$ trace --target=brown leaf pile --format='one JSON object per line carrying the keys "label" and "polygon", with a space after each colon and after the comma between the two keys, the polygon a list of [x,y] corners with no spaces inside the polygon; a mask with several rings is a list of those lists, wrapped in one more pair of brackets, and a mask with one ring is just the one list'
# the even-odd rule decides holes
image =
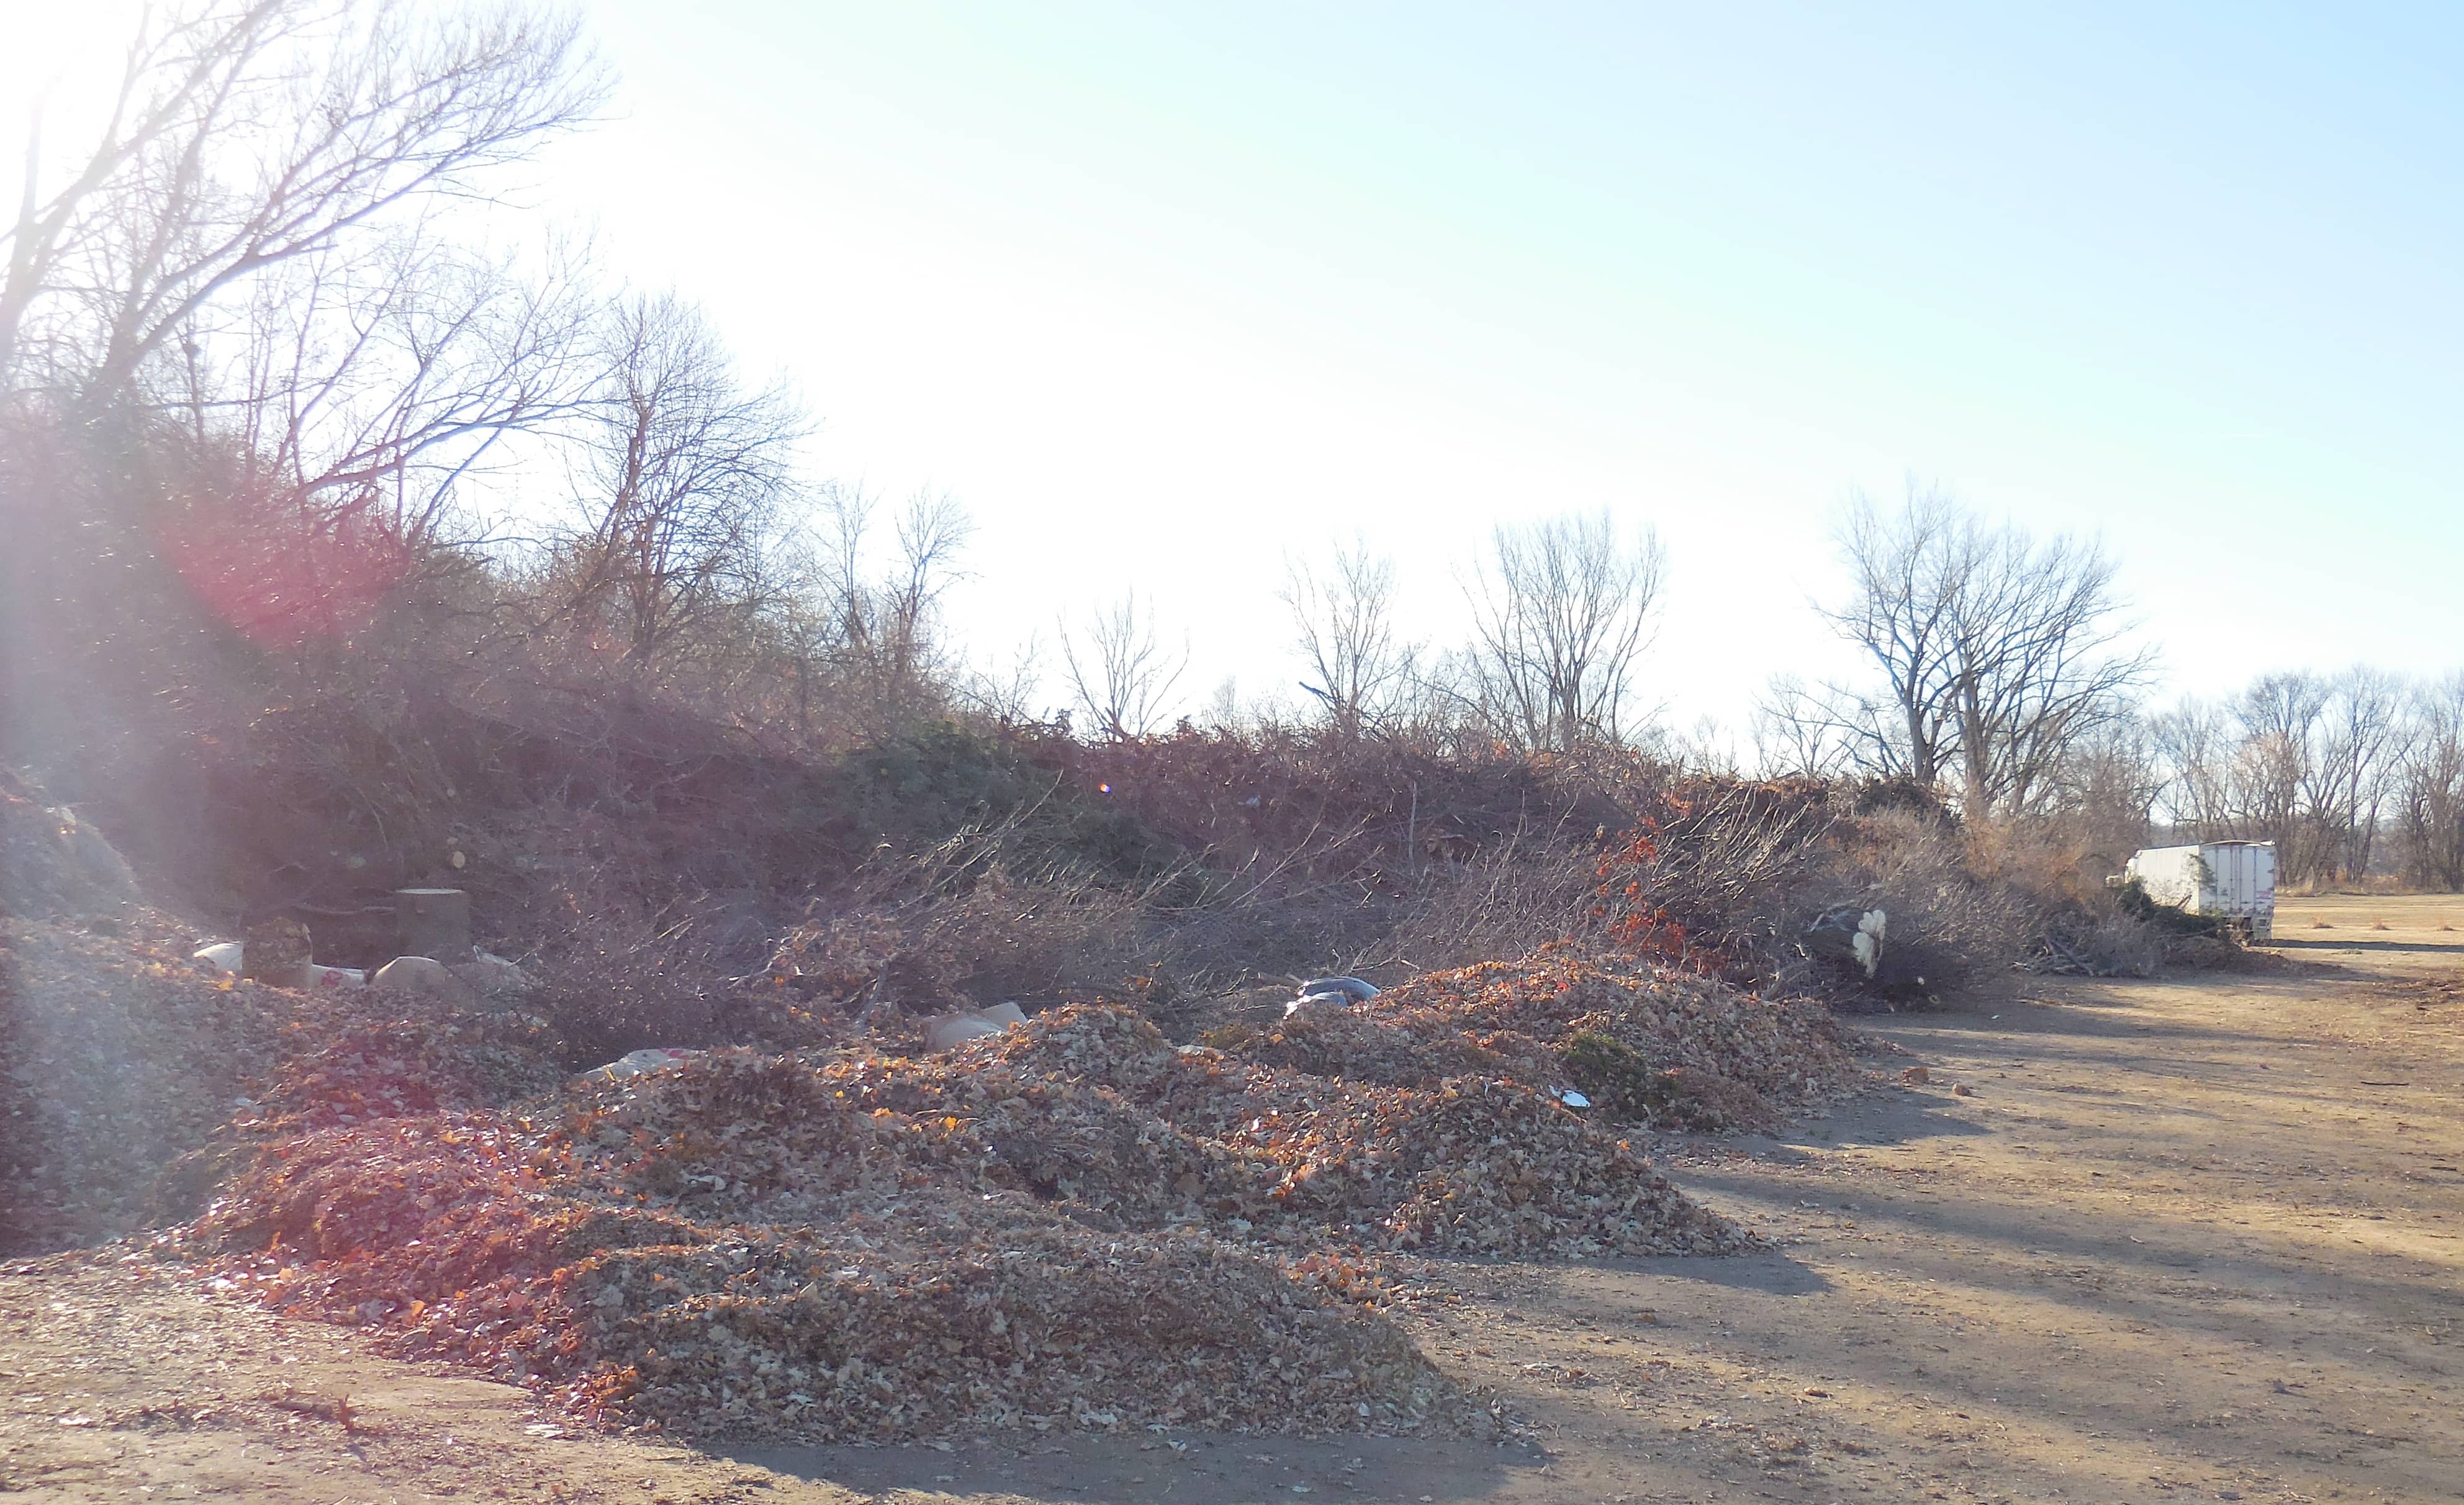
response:
{"label": "brown leaf pile", "polygon": [[1229,1051],[1263,1064],[1359,1082],[1422,1087],[1465,1074],[1514,1081],[1550,1092],[1578,1085],[1564,1059],[1567,1045],[1576,1034],[1598,1034],[1631,1048],[1658,1073],[1674,1073],[1634,1119],[1659,1127],[1691,1129],[1763,1128],[1853,1092],[1865,1080],[1840,1026],[1825,1007],[1806,999],[1764,999],[1682,969],[1561,943],[1513,963],[1496,962],[1422,975],[1352,1009],[1314,1005],[1265,1030],[1234,1029],[1217,1037]]}
{"label": "brown leaf pile", "polygon": [[68,923],[0,921],[0,1247],[53,1247],[127,1232],[165,1213],[187,1217],[198,1182],[210,1180],[231,1150],[307,1129],[438,1109],[500,1104],[556,1089],[563,1074],[547,1060],[541,1026],[519,1015],[458,1009],[384,989],[298,991],[224,976],[190,962],[188,938],[142,913],[95,932]]}
{"label": "brown leaf pile", "polygon": [[[126,1227],[156,1166],[176,1161],[204,1184],[244,1162],[201,1220],[164,1248],[212,1256],[215,1273],[287,1310],[372,1326],[387,1348],[474,1363],[602,1415],[694,1433],[869,1439],[931,1435],[998,1425],[1385,1431],[1476,1424],[1479,1413],[1378,1309],[1377,1259],[1390,1250],[1555,1258],[1729,1250],[1744,1238],[1659,1178],[1631,1143],[1550,1096],[1544,1015],[1585,1020],[1655,985],[1678,1016],[1694,985],[1649,977],[1577,976],[1554,993],[1523,971],[1296,1029],[1246,1053],[1174,1046],[1133,1010],[1077,1005],[935,1057],[908,1056],[905,1036],[812,1029],[821,1046],[784,1054],[725,1051],[622,1082],[566,1080],[535,1023],[372,991],[309,994],[199,975],[169,943],[18,924],[0,962],[19,999],[40,995],[11,1044],[11,1130],[9,1192],[36,1191],[57,1232]],[[1309,1048],[1329,1075],[1270,1055]]]}
{"label": "brown leaf pile", "polygon": [[[579,1203],[570,1184],[536,1190],[517,1156],[471,1169],[470,1128],[410,1123],[333,1132],[215,1215],[230,1239],[293,1230],[269,1255],[227,1263],[272,1300],[322,1316],[387,1324],[397,1352],[450,1358],[552,1383],[567,1401],[693,1433],[891,1439],[1004,1425],[1119,1428],[1153,1424],[1264,1430],[1410,1429],[1460,1409],[1459,1394],[1385,1317],[1292,1275],[1261,1254],[1199,1233],[1101,1235],[1022,1199],[924,1184],[885,1200],[850,1198],[814,1224],[699,1224],[662,1210]],[[369,1192],[371,1167],[403,1177],[400,1193]],[[238,1219],[242,1204],[279,1211],[273,1227]]]}
{"label": "brown leaf pile", "polygon": [[[1291,1247],[1345,1243],[1378,1249],[1549,1258],[1727,1250],[1737,1236],[1671,1188],[1630,1145],[1523,1084],[1466,1076],[1421,1091],[1376,1087],[1248,1066],[1211,1050],[1176,1050],[1138,1013],[1101,1005],[1069,1007],[934,1059],[848,1056],[811,1067],[808,1082],[766,1067],[764,1094],[800,1098],[791,1109],[704,1099],[682,1082],[641,1090],[608,1116],[629,1136],[619,1173],[634,1184],[718,1211],[810,1196],[814,1167],[852,1152],[844,1141],[814,1152],[837,1103],[910,1128],[896,1151],[901,1163],[1038,1198],[1093,1228],[1144,1229],[1203,1225],[1231,1236]],[[782,1155],[716,1136],[759,1117],[792,1121],[796,1147]],[[729,1181],[724,1194],[702,1190],[714,1176]]]}
{"label": "brown leaf pile", "polygon": [[1195,1426],[1260,1430],[1408,1429],[1463,1412],[1459,1394],[1388,1320],[1271,1255],[1190,1227],[1100,1229],[1005,1182],[1020,1180],[953,1116],[924,1117],[869,1105],[847,1068],[733,1052],[583,1096],[554,1127],[503,1115],[439,1115],[324,1129],[269,1151],[198,1226],[202,1236],[240,1254],[223,1267],[271,1300],[316,1316],[388,1325],[397,1350],[457,1359],[555,1384],[569,1402],[693,1432],[887,1439],[993,1425]]}
{"label": "brown leaf pile", "polygon": [[0,1247],[55,1247],[121,1233],[143,1224],[161,1167],[213,1139],[267,1062],[280,1056],[288,1030],[312,1005],[308,996],[233,980],[207,981],[168,939],[90,934],[76,927],[19,919],[0,922]]}
{"label": "brown leaf pile", "polygon": [[626,1081],[583,1083],[538,1115],[446,1113],[321,1127],[270,1147],[198,1226],[232,1276],[298,1310],[384,1325],[402,1351],[453,1357],[554,1386],[571,1403],[691,1432],[887,1439],[1001,1424],[1400,1430],[1470,1416],[1462,1397],[1384,1317],[1356,1299],[1371,1286],[1346,1250],[1557,1256],[1727,1250],[1742,1237],[1659,1178],[1633,1148],[1522,1084],[1468,1076],[1425,1091],[1330,1081],[1174,1048],[1135,1012],[1101,1005],[1066,1007],[936,1058],[723,1052]]}

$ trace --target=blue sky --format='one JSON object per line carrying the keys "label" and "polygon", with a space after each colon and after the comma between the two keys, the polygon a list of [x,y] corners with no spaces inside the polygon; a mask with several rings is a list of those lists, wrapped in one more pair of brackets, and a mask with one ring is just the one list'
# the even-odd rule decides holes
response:
{"label": "blue sky", "polygon": [[1740,721],[1770,673],[1837,665],[1806,602],[1834,590],[1827,524],[1853,488],[1894,494],[1910,472],[2041,530],[2101,532],[2179,690],[2219,691],[2263,667],[2372,660],[2417,673],[2464,663],[2464,282],[2463,10],[2347,7],[924,5],[592,0],[584,14],[623,77],[617,118],[559,152],[533,198],[593,226],[611,272],[702,300],[753,367],[791,373],[820,420],[815,467],[894,496],[926,484],[959,496],[981,525],[955,620],[986,653],[1134,584],[1193,644],[1196,693],[1230,673],[1254,692],[1293,678],[1276,589],[1286,553],[1319,555],[1356,532],[1397,559],[1416,632],[1457,636],[1460,570],[1495,522],[1602,506],[1660,529],[1671,555],[1667,616],[1644,680],[1676,719]]}

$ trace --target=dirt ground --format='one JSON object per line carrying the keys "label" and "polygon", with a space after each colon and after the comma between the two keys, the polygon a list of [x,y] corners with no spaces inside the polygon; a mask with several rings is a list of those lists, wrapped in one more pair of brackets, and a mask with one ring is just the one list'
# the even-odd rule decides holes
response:
{"label": "dirt ground", "polygon": [[1583,1266],[1444,1264],[1405,1316],[1434,1358],[1498,1393],[1518,1438],[1497,1443],[1187,1436],[996,1436],[957,1447],[712,1451],[573,1430],[515,1389],[357,1353],[353,1332],[290,1322],[190,1290],[115,1250],[0,1272],[0,1491],[34,1500],[240,1498],[287,1502],[461,1499],[1243,1501],[1310,1495],[1395,1501],[2457,1500],[2464,1494],[2464,898],[2334,897],[2284,905],[2276,966],[2139,983],[2032,980],[1971,1010],[1873,1022],[1930,1080],[1872,1094],[1783,1138],[1691,1141],[1662,1155],[1673,1177],[1778,1242],[1753,1257]]}

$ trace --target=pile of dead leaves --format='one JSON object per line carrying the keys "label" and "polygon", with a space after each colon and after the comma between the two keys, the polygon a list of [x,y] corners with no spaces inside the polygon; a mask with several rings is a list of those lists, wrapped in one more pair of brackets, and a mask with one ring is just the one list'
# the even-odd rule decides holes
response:
{"label": "pile of dead leaves", "polygon": [[1392,1430],[1473,1423],[1477,1412],[1377,1309],[1365,1260],[1385,1250],[1551,1257],[1731,1250],[1743,1236],[1661,1180],[1630,1144],[1526,1084],[1474,1075],[1411,1088],[1332,1080],[1172,1045],[1133,1010],[1074,1005],[936,1057],[888,1057],[850,1048],[780,1055],[726,1051],[621,1081],[581,1081],[526,1108],[358,1117],[398,1099],[353,1086],[354,1121],[297,1113],[197,1225],[189,1247],[220,1250],[219,1273],[293,1310],[377,1326],[396,1351],[473,1361],[605,1415],[697,1434],[891,1439],[996,1425]]}
{"label": "pile of dead leaves", "polygon": [[1080,1004],[938,1055],[912,1054],[912,1035],[815,1029],[808,1050],[716,1051],[623,1081],[566,1079],[538,1022],[368,993],[299,993],[201,974],[171,943],[12,925],[7,973],[46,1001],[11,1045],[12,1107],[40,1133],[14,1139],[9,1188],[41,1192],[58,1229],[125,1227],[143,1194],[77,1188],[141,1187],[165,1162],[218,1192],[200,1220],[162,1244],[281,1309],[367,1326],[389,1350],[471,1363],[608,1419],[698,1435],[884,1440],[1000,1426],[1396,1431],[1479,1424],[1480,1413],[1384,1315],[1376,1261],[1398,1252],[1548,1258],[1729,1251],[1746,1238],[1663,1181],[1607,1111],[1568,1109],[1560,1094],[1585,1071],[1566,1042],[1607,1039],[1649,1075],[1715,1071],[1732,1118],[1819,1100],[1856,1076],[1828,1019],[1681,974],[1562,954],[1425,978],[1357,1009],[1315,1008],[1224,1049],[1174,1045],[1133,1009]]}
{"label": "pile of dead leaves", "polygon": [[[728,1053],[582,1093],[554,1123],[509,1115],[428,1115],[321,1129],[267,1149],[196,1227],[196,1240],[226,1251],[218,1272],[291,1311],[382,1327],[395,1351],[474,1361],[513,1380],[539,1382],[583,1408],[696,1434],[893,1438],[996,1425],[1401,1430],[1469,1416],[1459,1394],[1388,1320],[1323,1278],[1296,1276],[1282,1257],[1191,1224],[1121,1214],[1089,1184],[1052,1199],[955,1114],[911,1114],[874,1105],[852,1065]],[[1067,1121],[1069,1104],[1047,1097],[1044,1116]]]}
{"label": "pile of dead leaves", "polygon": [[201,975],[182,947],[162,937],[91,933],[74,924],[0,920],[0,1248],[46,1248],[106,1237],[141,1227],[155,1203],[157,1177],[165,1166],[214,1140],[268,1062],[280,1058],[291,1028],[315,1003],[308,995]]}
{"label": "pile of dead leaves", "polygon": [[1176,1049],[1133,1011],[1096,1006],[1068,1007],[934,1060],[839,1062],[818,1073],[828,1091],[915,1117],[951,1138],[947,1153],[999,1184],[1055,1203],[1094,1226],[1164,1227],[1201,1224],[1231,1236],[1294,1248],[1331,1245],[1542,1258],[1721,1251],[1736,1247],[1736,1234],[1671,1188],[1630,1143],[1527,1084],[1471,1074],[1413,1088],[1386,1087],[1261,1067],[1208,1048]]}
{"label": "pile of dead leaves", "polygon": [[[1760,998],[1696,973],[1568,943],[1542,949],[1530,957],[1425,974],[1353,1008],[1312,1004],[1270,1028],[1236,1027],[1206,1038],[1248,1061],[1356,1082],[1423,1087],[1464,1074],[1516,1082],[1556,1096],[1573,1088],[1595,1099],[1595,1114],[1618,1121],[1683,1130],[1765,1128],[1855,1091],[1865,1081],[1844,1031],[1826,1008],[1812,1000]],[[1579,1050],[1576,1041],[1612,1043],[1614,1051]]]}
{"label": "pile of dead leaves", "polygon": [[231,977],[191,960],[192,937],[143,911],[121,919],[0,923],[0,1248],[54,1248],[131,1231],[165,1214],[185,1218],[196,1210],[194,1196],[255,1145],[317,1128],[431,1111],[501,1105],[557,1089],[564,1074],[550,1061],[544,1025],[518,1014],[462,1008],[386,989],[292,990]]}
{"label": "pile of dead leaves", "polygon": [[[329,1195],[291,1205],[289,1222],[320,1259],[286,1257],[282,1244],[222,1268],[289,1310],[385,1327],[392,1351],[472,1362],[546,1387],[583,1410],[702,1435],[893,1439],[999,1426],[1126,1428],[1184,1426],[1250,1430],[1409,1430],[1462,1414],[1462,1398],[1387,1318],[1241,1246],[1199,1233],[1098,1233],[1023,1198],[920,1185],[894,1199],[849,1196],[824,1221],[786,1224],[698,1222],[642,1206],[589,1206],[570,1184],[538,1191],[513,1163],[462,1174],[459,1151],[409,1127],[341,1133],[315,1147],[283,1189],[297,1194],[323,1181]],[[355,1197],[367,1164],[408,1170],[403,1196]],[[424,1202],[425,1240],[403,1240],[398,1220]],[[230,1236],[253,1235],[262,1225],[231,1224]]]}
{"label": "pile of dead leaves", "polygon": [[[328,1001],[315,1018],[296,1021],[286,1029],[285,1050],[265,1076],[265,1083],[232,1120],[254,1139],[411,1114],[513,1102],[555,1090],[564,1075],[547,1056],[551,1042],[543,1022],[528,1016],[438,1007],[429,1012],[406,1016],[392,1011],[399,999]],[[374,1011],[360,1017],[336,1012],[371,1005]]]}

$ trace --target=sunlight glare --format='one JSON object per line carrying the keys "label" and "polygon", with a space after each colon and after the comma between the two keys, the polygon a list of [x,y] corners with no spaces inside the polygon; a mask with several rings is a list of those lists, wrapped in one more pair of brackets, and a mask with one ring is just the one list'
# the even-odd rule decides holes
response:
{"label": "sunlight glare", "polygon": [[89,141],[108,107],[119,60],[145,8],[134,0],[111,0],[90,5],[39,4],[34,0],[0,0],[0,185],[6,185],[11,208],[22,188],[25,133],[35,109],[40,106],[46,164],[57,164],[65,147]]}

